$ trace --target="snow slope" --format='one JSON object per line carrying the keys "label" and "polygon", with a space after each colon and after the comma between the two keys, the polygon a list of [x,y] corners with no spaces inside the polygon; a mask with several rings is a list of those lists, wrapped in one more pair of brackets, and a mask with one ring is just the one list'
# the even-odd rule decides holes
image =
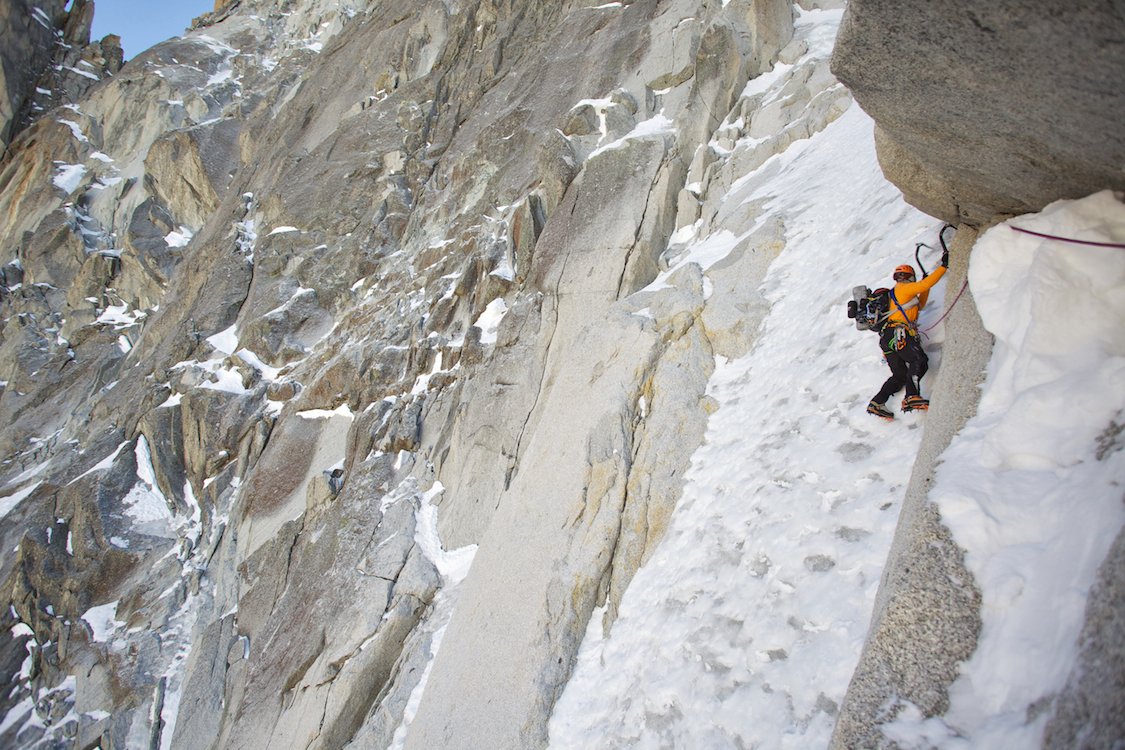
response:
{"label": "snow slope", "polygon": [[[738,182],[726,200],[769,201],[767,216],[784,222],[788,241],[763,284],[772,306],[753,351],[737,361],[719,362],[708,391],[718,404],[665,538],[627,591],[611,633],[602,633],[601,617],[593,617],[572,676],[550,723],[551,748],[825,748],[864,641],[877,588],[926,415],[901,415],[889,425],[865,415],[865,405],[887,373],[873,335],[852,330],[842,311],[852,285],[886,283],[895,264],[910,261],[915,241],[934,242],[940,224],[910,208],[883,178],[874,154],[870,121],[855,105],[828,129],[793,146]],[[1078,246],[1024,235],[1002,225],[983,236],[973,254],[970,281],[985,327],[998,338],[978,413],[946,451],[931,493],[966,556],[984,598],[980,645],[952,689],[948,716],[926,720],[910,705],[890,706],[900,717],[884,730],[905,748],[1037,747],[1051,711],[1033,711],[1062,689],[1074,665],[1087,597],[1099,565],[1125,521],[1121,484],[1125,471],[1120,425],[1125,411],[1125,255],[1120,248]],[[1105,192],[1080,202],[1063,202],[1010,222],[1036,231],[1103,242],[1125,242],[1125,206]],[[940,365],[944,282],[937,286],[921,319],[933,365]],[[695,242],[696,262],[706,269],[718,229]],[[939,373],[936,366],[922,383],[924,396]]]}
{"label": "snow slope", "polygon": [[[551,747],[815,748],[827,746],[835,717],[863,643],[876,591],[925,417],[906,414],[889,425],[866,414],[865,405],[888,374],[873,333],[857,331],[844,314],[852,286],[886,281],[895,265],[910,259],[916,241],[933,242],[939,223],[907,206],[878,169],[869,120],[854,104],[844,116],[810,139],[799,141],[738,183],[729,200],[768,201],[765,219],[783,220],[787,232],[785,249],[773,264],[764,285],[772,305],[755,348],[740,360],[719,363],[708,390],[719,406],[697,453],[667,535],[627,592],[609,638],[602,634],[597,616],[583,644],[574,676],[556,707],[550,727]],[[923,328],[938,320],[944,282],[940,284],[922,318]],[[936,364],[941,332],[934,330],[928,344]]]}

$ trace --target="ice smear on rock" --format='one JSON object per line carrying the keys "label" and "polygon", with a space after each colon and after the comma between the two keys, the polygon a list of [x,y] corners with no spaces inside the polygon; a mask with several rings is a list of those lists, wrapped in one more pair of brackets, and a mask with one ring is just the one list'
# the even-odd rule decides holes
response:
{"label": "ice smear on rock", "polygon": [[502,298],[497,298],[488,304],[486,308],[472,325],[481,329],[481,344],[494,344],[497,340],[497,332],[500,324],[509,309]]}
{"label": "ice smear on rock", "polygon": [[437,516],[438,509],[432,502],[446,490],[440,482],[435,482],[429,491],[422,494],[418,501],[415,541],[443,578],[444,583],[437,593],[427,627],[432,629],[429,647],[429,657],[420,680],[411,692],[404,710],[402,720],[392,736],[390,750],[400,750],[404,747],[410,726],[418,710],[445,632],[459,596],[460,584],[468,574],[478,546],[472,545],[449,551],[445,550],[438,531]]}
{"label": "ice smear on rock", "polygon": [[67,195],[71,194],[79,187],[87,172],[85,166],[60,163],[56,164],[57,173],[53,180],[53,184]]}

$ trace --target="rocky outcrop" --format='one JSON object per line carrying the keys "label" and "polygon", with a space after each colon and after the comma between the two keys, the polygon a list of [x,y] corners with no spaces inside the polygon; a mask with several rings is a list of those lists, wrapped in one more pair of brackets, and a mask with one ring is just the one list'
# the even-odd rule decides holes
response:
{"label": "rocky outcrop", "polygon": [[1120,93],[1125,85],[1125,27],[1120,6],[1089,0],[1062,5],[1046,0],[1006,0],[984,8],[972,3],[920,4],[907,8],[886,0],[857,0],[849,3],[834,52],[833,70],[877,123],[876,140],[884,172],[914,206],[949,222],[987,226],[994,216],[1034,212],[1056,199],[1081,197],[1105,188],[1125,189],[1125,140],[1120,127],[1125,107]]}
{"label": "rocky outcrop", "polygon": [[[790,2],[705,4],[683,0],[596,7],[518,3],[428,4],[416,15],[387,4],[309,2],[285,14],[259,2],[219,4],[189,35],[144,52],[58,118],[40,120],[16,139],[1,200],[16,257],[6,272],[5,371],[4,497],[16,507],[9,530],[50,525],[30,510],[53,504],[72,542],[29,536],[5,571],[21,636],[5,648],[14,665],[31,648],[33,667],[17,672],[7,739],[20,745],[69,732],[121,746],[161,738],[179,747],[385,744],[417,709],[411,744],[446,735],[492,746],[538,746],[594,606],[608,602],[607,624],[633,574],[659,540],[708,413],[704,390],[716,349],[735,357],[754,333],[734,308],[705,304],[706,282],[681,269],[687,287],[624,302],[670,267],[669,236],[697,220],[750,232],[755,217],[725,210],[718,194],[738,174],[710,144],[716,128],[731,140],[747,136],[745,83],[770,67],[794,32]],[[805,136],[838,114],[841,90],[820,74],[793,83],[792,109],[818,101]],[[750,248],[780,241],[772,225],[751,233],[739,255],[761,274],[772,256]],[[81,597],[64,595],[66,575],[80,555],[89,584]],[[473,545],[481,550],[464,585],[452,551]],[[763,161],[801,133],[765,141],[757,158]],[[684,187],[688,178],[717,187],[707,202]],[[782,112],[755,125],[755,138],[784,122]],[[487,670],[470,654],[492,653]],[[723,285],[737,287],[734,261]]]}
{"label": "rocky outcrop", "polygon": [[[0,143],[7,145],[17,129],[18,119],[26,101],[34,92],[34,83],[50,62],[55,49],[56,19],[63,15],[65,3],[60,0],[36,3],[25,0],[6,0],[0,7],[0,37],[5,40],[4,49],[0,56]],[[39,13],[33,13],[33,7],[39,8]]]}
{"label": "rocky outcrop", "polygon": [[124,62],[119,37],[111,34],[99,42],[90,44],[90,33],[95,5],[89,0],[76,0],[69,4],[54,0],[32,3],[25,0],[6,0],[0,7],[0,38],[6,39],[4,52],[0,56],[0,144],[7,145],[19,131],[54,107],[75,102],[95,83],[117,72]]}

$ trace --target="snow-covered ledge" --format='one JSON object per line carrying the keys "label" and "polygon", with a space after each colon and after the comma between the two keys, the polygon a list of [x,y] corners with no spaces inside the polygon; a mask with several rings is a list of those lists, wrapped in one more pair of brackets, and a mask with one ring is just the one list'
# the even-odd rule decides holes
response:
{"label": "snow-covered ledge", "polygon": [[[1021,216],[989,229],[975,245],[968,275],[981,317],[964,297],[949,319],[950,337],[927,426],[878,600],[875,618],[833,738],[833,747],[1070,747],[1094,733],[1108,745],[1120,734],[1123,722],[1112,678],[1089,677],[1087,665],[1121,663],[1120,642],[1106,636],[1109,601],[1120,598],[1121,531],[1125,524],[1120,481],[1125,469],[1121,422],[1125,407],[1125,347],[1120,333],[1125,311],[1120,289],[1125,280],[1125,205],[1115,193],[1104,191],[1077,201],[1058,201],[1037,214]],[[967,232],[954,249],[956,275],[963,275]]]}

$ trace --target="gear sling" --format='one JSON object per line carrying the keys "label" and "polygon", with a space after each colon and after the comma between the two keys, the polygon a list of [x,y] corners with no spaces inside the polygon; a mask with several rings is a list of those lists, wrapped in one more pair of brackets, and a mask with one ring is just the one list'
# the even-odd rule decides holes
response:
{"label": "gear sling", "polygon": [[872,400],[877,403],[883,404],[894,394],[905,387],[907,398],[920,396],[920,380],[928,370],[928,357],[925,353],[915,327],[906,314],[906,308],[917,306],[917,300],[912,300],[904,307],[898,301],[892,289],[888,297],[902,315],[905,322],[891,321],[885,323],[880,334],[880,347],[892,374],[885,382],[879,392]]}

